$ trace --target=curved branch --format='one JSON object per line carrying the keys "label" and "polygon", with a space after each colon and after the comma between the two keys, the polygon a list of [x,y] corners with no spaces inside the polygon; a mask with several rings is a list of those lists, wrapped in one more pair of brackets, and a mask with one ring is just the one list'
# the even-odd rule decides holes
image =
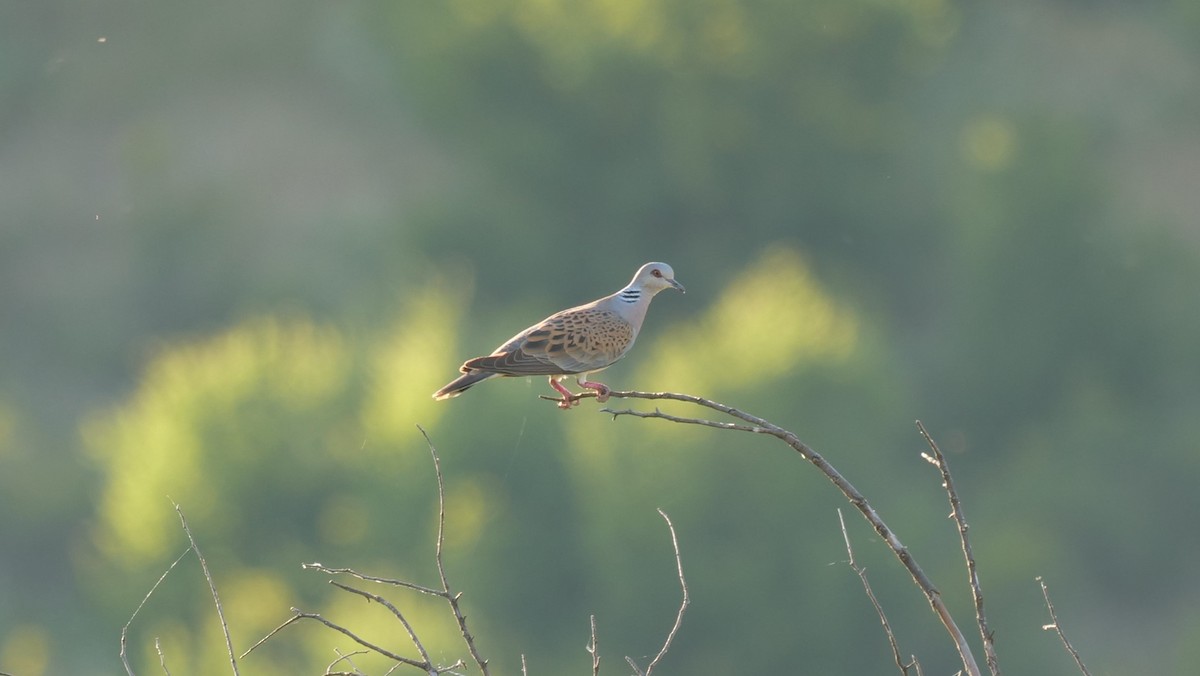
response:
{"label": "curved branch", "polygon": [[1090,673],[1084,664],[1079,654],[1067,638],[1060,625],[1053,605],[1050,599],[1047,586],[1042,577],[1038,576],[1036,580],[1040,585],[1046,605],[1049,611],[1051,623],[1043,626],[1043,630],[1054,630],[1084,676],[1090,676]]}
{"label": "curved branch", "polygon": [[689,591],[684,575],[682,561],[677,536],[674,526],[669,517],[660,507],[658,512],[666,522],[670,533],[678,577],[682,591],[682,599],[673,625],[662,647],[649,664],[644,672],[646,676],[650,676],[657,665],[666,654],[674,640],[680,628],[684,614],[690,603]]}
{"label": "curved branch", "polygon": [[915,668],[918,676],[920,676],[922,672],[919,662],[914,655],[909,663],[905,663],[900,651],[899,644],[889,621],[868,580],[865,569],[860,566],[855,559],[853,551],[841,508],[837,508],[837,512],[841,531],[845,543],[848,556],[848,565],[857,575],[862,583],[867,597],[877,613],[893,654],[894,661],[903,676],[908,676],[909,668]]}
{"label": "curved branch", "polygon": [[[625,415],[643,418],[658,418],[677,423],[698,425],[736,431],[750,432],[772,436],[786,443],[823,474],[834,484],[871,525],[908,571],[951,637],[968,676],[982,676],[965,636],[954,621],[938,590],[896,535],[884,521],[862,493],[822,456],[803,442],[793,433],[766,420],[721,403],[693,395],[669,392],[613,391],[608,392],[608,397],[622,399],[670,400],[688,403],[710,409],[743,421],[745,425],[693,418],[683,418],[663,413],[656,409],[653,413],[630,410],[601,409],[615,418]],[[574,401],[596,396],[595,392],[585,392],[570,398]],[[547,397],[542,397],[555,401],[562,401]]]}
{"label": "curved branch", "polygon": [[181,524],[190,544],[190,548],[196,555],[199,562],[213,598],[227,649],[227,654],[229,658],[234,676],[239,676],[237,660],[232,644],[230,632],[224,615],[222,606],[216,586],[205,559],[197,545],[181,507],[177,504],[173,503],[175,510],[179,517]]}
{"label": "curved branch", "polygon": [[976,618],[984,649],[986,662],[993,676],[1000,676],[1000,669],[994,643],[994,633],[989,629],[984,607],[984,597],[975,559],[968,535],[969,527],[964,516],[961,503],[947,462],[938,445],[927,431],[922,422],[918,420],[916,424],[920,434],[930,447],[933,456],[924,455],[925,459],[939,469],[943,487],[947,493],[951,509],[951,515],[956,523],[965,560],[976,613]]}
{"label": "curved branch", "polygon": [[483,676],[489,676],[488,662],[481,655],[476,647],[474,637],[470,632],[459,602],[462,594],[453,592],[447,578],[443,558],[443,549],[445,529],[445,486],[438,454],[426,430],[418,424],[418,428],[425,439],[433,460],[438,490],[438,525],[435,550],[435,558],[436,566],[442,586],[441,596],[446,599],[454,616],[462,637],[471,655]]}
{"label": "curved branch", "polygon": [[[441,584],[441,589],[424,586],[401,580],[364,574],[349,568],[332,568],[319,563],[302,564],[302,569],[319,571],[329,575],[348,575],[364,581],[390,585],[441,598],[448,603],[463,640],[482,676],[489,676],[489,666],[476,647],[475,639],[468,628],[467,619],[460,605],[461,593],[453,590],[446,574],[443,553],[446,514],[445,505],[445,486],[438,454],[425,430],[418,425],[419,430],[425,438],[433,461],[438,493],[438,521],[435,550],[435,562]],[[309,613],[292,608],[293,616],[274,629],[245,652],[243,658],[285,628],[301,620],[314,620],[346,636],[368,650],[396,661],[389,673],[401,665],[416,667],[430,676],[456,672],[467,664],[461,659],[447,666],[435,665],[428,651],[419,639],[413,626],[396,606],[382,596],[344,584],[335,580],[328,581],[342,590],[378,603],[387,608],[403,626],[421,659],[408,658],[367,641],[348,629],[330,621],[318,613]],[[329,669],[347,657],[339,657],[325,672],[332,673]]]}

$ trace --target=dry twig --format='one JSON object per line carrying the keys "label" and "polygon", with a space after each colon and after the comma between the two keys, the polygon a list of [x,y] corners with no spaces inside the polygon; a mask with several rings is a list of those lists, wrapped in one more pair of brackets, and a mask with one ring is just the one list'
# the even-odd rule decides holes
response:
{"label": "dry twig", "polygon": [[155,641],[155,649],[159,659],[160,665],[165,675],[166,676],[170,676],[170,672],[166,664],[165,656],[161,648],[160,640],[156,636]]}
{"label": "dry twig", "polygon": [[438,489],[439,518],[435,554],[436,565],[442,585],[442,595],[449,603],[463,638],[471,655],[484,676],[489,676],[487,662],[478,651],[458,602],[461,593],[452,593],[446,574],[442,554],[444,541],[445,519],[445,497],[444,482],[438,454],[427,432],[418,425],[419,429],[426,440],[433,459]]}
{"label": "dry twig", "polygon": [[[302,564],[302,569],[319,571],[329,575],[345,574],[366,581],[393,586],[444,599],[452,611],[460,633],[476,665],[484,676],[489,675],[487,662],[478,651],[459,602],[462,595],[451,588],[446,574],[443,557],[445,525],[445,491],[439,456],[427,433],[418,426],[426,440],[434,463],[438,493],[438,527],[436,539],[435,560],[441,584],[441,590],[401,580],[363,574],[349,568],[331,568],[319,563]],[[292,608],[293,616],[255,643],[242,657],[253,651],[286,627],[301,619],[315,620],[345,635],[368,650],[389,658],[396,662],[392,669],[405,665],[421,669],[431,676],[449,673],[466,665],[462,659],[448,666],[435,665],[412,625],[395,605],[381,596],[330,579],[331,584],[344,591],[358,595],[386,607],[404,627],[420,658],[416,659],[405,657],[367,641],[348,629],[329,621],[318,613],[307,613]]]}
{"label": "dry twig", "polygon": [[[134,620],[153,594],[166,578],[190,551],[194,553],[199,561],[206,581],[213,597],[234,676],[238,676],[239,672],[230,634],[216,586],[205,559],[200,551],[180,505],[172,502],[190,545],[168,567],[154,584],[144,597],[121,630],[120,639],[120,658],[128,676],[134,676],[134,672],[128,660],[127,645],[128,631]],[[170,673],[158,638],[155,638],[155,647],[162,670],[168,676]]]}
{"label": "dry twig", "polygon": [[238,676],[239,672],[230,634],[215,583],[207,566],[206,561],[196,543],[180,506],[173,503],[189,542],[191,550],[195,552],[196,556],[200,563],[205,578],[212,594],[225,641],[228,654],[234,676]]}
{"label": "dry twig", "polygon": [[[630,656],[625,658],[634,670],[638,676],[650,676],[657,665],[665,655],[669,649],[681,625],[683,616],[690,603],[689,593],[682,566],[682,562],[676,533],[673,524],[667,514],[660,508],[658,512],[666,522],[670,533],[675,559],[678,578],[682,589],[682,600],[673,625],[662,647],[649,664],[645,671],[641,670]],[[593,652],[593,674],[597,674],[599,666],[598,658]],[[593,647],[595,638],[594,623],[593,615]]]}
{"label": "dry twig", "polygon": [[439,669],[428,664],[406,657],[397,654],[363,639],[350,630],[328,620],[318,613],[308,613],[292,607],[293,616],[274,629],[256,643],[242,655],[243,658],[285,628],[301,620],[307,619],[316,621],[348,637],[356,643],[370,651],[374,652],[400,663],[422,669],[433,676],[442,673],[448,669]]}
{"label": "dry twig", "polygon": [[600,668],[600,656],[598,650],[596,623],[595,615],[590,615],[590,640],[586,648],[587,652],[591,655],[592,661],[592,676],[598,676]]}
{"label": "dry twig", "polygon": [[951,509],[951,515],[956,521],[967,569],[970,587],[972,592],[977,622],[984,648],[987,665],[993,676],[1000,676],[1000,670],[994,644],[994,632],[989,629],[984,608],[984,598],[975,560],[968,536],[969,527],[966,521],[947,461],[940,449],[919,419],[916,424],[921,435],[930,447],[933,455],[922,454],[924,458],[940,471],[944,488],[947,493]]}
{"label": "dry twig", "polygon": [[[695,418],[683,418],[663,413],[656,408],[652,413],[628,409],[618,410],[607,408],[601,409],[615,418],[624,415],[645,418],[657,418],[684,424],[692,424],[731,430],[765,434],[779,439],[791,447],[829,479],[872,526],[908,571],[949,634],[958,652],[966,673],[970,676],[982,676],[967,640],[953,619],[938,590],[897,537],[863,495],[828,462],[823,457],[801,441],[795,434],[766,420],[720,403],[692,395],[668,392],[611,391],[608,396],[620,399],[673,400],[701,406],[736,418],[749,425],[727,423]],[[576,400],[595,396],[595,392],[586,392],[571,398]]]}
{"label": "dry twig", "polygon": [[1091,676],[1089,672],[1082,661],[1080,656],[1069,641],[1062,630],[1060,625],[1053,605],[1050,599],[1047,586],[1042,577],[1038,576],[1036,579],[1040,585],[1051,620],[1051,624],[1043,625],[1043,630],[1054,630],[1084,676]]}
{"label": "dry twig", "polygon": [[[368,650],[357,650],[344,654],[339,650],[335,648],[335,652],[339,657],[329,664],[324,671],[323,676],[360,676],[361,672],[354,663],[352,658],[357,655],[370,654]],[[335,672],[333,668],[343,661],[350,665],[353,671],[347,672]]]}
{"label": "dry twig", "polygon": [[[127,640],[128,630],[139,613],[151,596],[186,555],[193,551],[189,545],[168,567],[150,589],[135,609],[127,622],[122,628],[120,635],[120,658],[128,676],[134,676],[134,672],[128,661],[127,648]],[[0,676],[9,676],[6,674],[0,673]]]}
{"label": "dry twig", "polygon": [[901,654],[897,640],[889,622],[868,581],[865,569],[859,566],[855,560],[850,540],[843,516],[842,510],[838,507],[837,511],[841,530],[846,546],[849,566],[859,577],[864,587],[865,592],[878,615],[892,651],[894,660],[901,673],[905,676],[909,674],[909,669],[915,669],[916,676],[922,676],[921,666],[914,655],[906,665]]}
{"label": "dry twig", "polygon": [[[438,528],[435,557],[442,588],[438,589],[415,584],[407,581],[364,574],[349,568],[332,568],[319,563],[301,564],[305,570],[316,570],[329,575],[347,575],[365,581],[393,586],[444,599],[451,608],[461,635],[476,665],[484,676],[488,675],[487,661],[480,655],[459,604],[460,593],[453,591],[447,577],[442,556],[445,527],[445,502],[444,481],[437,452],[424,429],[419,428],[426,439],[434,462],[439,498]],[[466,664],[460,660],[448,666],[437,666],[433,664],[429,654],[419,639],[414,628],[395,605],[381,596],[330,579],[331,584],[344,591],[358,595],[384,606],[400,621],[419,654],[420,659],[405,657],[366,640],[347,628],[330,621],[318,613],[309,613],[292,608],[293,616],[275,628],[246,651],[241,657],[245,657],[285,628],[301,620],[313,620],[341,633],[367,650],[352,653],[375,652],[396,662],[392,670],[402,665],[421,669],[431,676],[452,673]],[[682,589],[683,598],[673,626],[664,643],[645,671],[630,663],[640,676],[649,676],[668,651],[681,625],[683,614],[690,603],[689,592],[683,572],[678,542],[674,526],[666,513],[659,510],[669,529],[679,581]],[[595,616],[591,617],[591,640],[587,648],[592,657],[593,676],[598,676],[600,659],[597,647]],[[326,676],[345,674],[352,676],[359,674],[357,668],[350,672],[332,672],[333,667],[344,660],[349,661],[347,656],[341,656],[326,668]],[[523,675],[527,673],[526,658],[521,655],[521,670]]]}
{"label": "dry twig", "polygon": [[369,601],[374,601],[387,608],[398,620],[405,629],[421,657],[424,664],[433,664],[429,654],[417,636],[412,626],[396,606],[381,596],[340,583],[334,580],[329,580],[331,584],[345,591],[362,596]]}

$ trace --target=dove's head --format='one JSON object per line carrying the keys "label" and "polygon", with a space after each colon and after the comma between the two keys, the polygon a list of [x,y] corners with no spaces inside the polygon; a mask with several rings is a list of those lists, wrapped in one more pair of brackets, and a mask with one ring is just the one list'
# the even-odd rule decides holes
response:
{"label": "dove's head", "polygon": [[642,266],[634,276],[631,285],[642,288],[652,295],[662,290],[670,288],[685,292],[684,286],[674,279],[674,272],[669,264],[658,262],[651,262]]}

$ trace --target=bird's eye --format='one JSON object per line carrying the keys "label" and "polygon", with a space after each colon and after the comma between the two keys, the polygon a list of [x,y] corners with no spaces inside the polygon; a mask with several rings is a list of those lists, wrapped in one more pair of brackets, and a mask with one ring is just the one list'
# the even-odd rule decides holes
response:
{"label": "bird's eye", "polygon": [[651,271],[653,276],[661,278],[662,277],[662,273],[659,269],[655,269]]}

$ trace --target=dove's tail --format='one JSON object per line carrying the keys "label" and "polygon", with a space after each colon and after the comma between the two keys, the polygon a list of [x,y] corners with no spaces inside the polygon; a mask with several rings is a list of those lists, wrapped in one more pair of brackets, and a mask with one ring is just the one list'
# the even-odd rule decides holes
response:
{"label": "dove's tail", "polygon": [[476,371],[472,371],[462,375],[453,381],[443,387],[433,394],[433,398],[437,400],[443,400],[457,396],[474,385],[486,379],[500,375],[494,372]]}

